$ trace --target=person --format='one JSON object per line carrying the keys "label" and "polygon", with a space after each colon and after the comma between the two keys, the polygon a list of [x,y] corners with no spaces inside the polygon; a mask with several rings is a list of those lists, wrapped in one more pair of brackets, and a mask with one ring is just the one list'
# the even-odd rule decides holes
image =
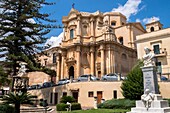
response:
{"label": "person", "polygon": [[145,53],[144,57],[143,55],[144,66],[154,66],[155,64],[155,59],[154,61],[155,55],[155,54],[151,52],[151,50],[147,47],[144,48]]}
{"label": "person", "polygon": [[148,89],[146,89],[145,92],[146,93],[142,95],[141,98],[142,101],[147,109],[147,110],[151,107],[151,103],[154,99],[154,94],[150,93],[150,90]]}

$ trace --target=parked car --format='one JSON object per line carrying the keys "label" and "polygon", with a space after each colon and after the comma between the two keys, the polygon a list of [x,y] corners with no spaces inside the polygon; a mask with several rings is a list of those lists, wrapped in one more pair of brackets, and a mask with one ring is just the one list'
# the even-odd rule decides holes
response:
{"label": "parked car", "polygon": [[88,81],[88,77],[91,81],[95,81],[100,79],[92,75],[82,75],[78,77],[78,81]]}
{"label": "parked car", "polygon": [[166,76],[161,76],[161,81],[167,81],[169,79],[165,77]]}
{"label": "parked car", "polygon": [[[108,81],[117,81],[118,79],[118,74],[114,73],[109,73],[111,74],[107,74],[103,76],[102,76],[101,80]],[[122,80],[125,78],[121,77],[121,81]]]}
{"label": "parked car", "polygon": [[54,84],[55,83],[49,82],[44,82],[42,86],[43,88],[52,87]]}
{"label": "parked car", "polygon": [[58,85],[63,85],[69,83],[71,81],[68,79],[62,79],[58,81]]}

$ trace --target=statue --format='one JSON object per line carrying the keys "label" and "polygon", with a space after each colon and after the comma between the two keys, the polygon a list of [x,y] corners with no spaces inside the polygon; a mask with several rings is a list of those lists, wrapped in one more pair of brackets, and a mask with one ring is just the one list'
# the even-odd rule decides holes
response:
{"label": "statue", "polygon": [[146,54],[143,56],[144,63],[144,67],[149,66],[154,66],[155,64],[154,57],[155,57],[154,53],[152,53],[150,49],[148,47],[144,47],[144,50]]}
{"label": "statue", "polygon": [[147,109],[147,110],[151,107],[151,103],[154,99],[154,94],[150,93],[150,90],[148,89],[146,89],[145,92],[146,93],[142,95],[141,98],[142,101]]}
{"label": "statue", "polygon": [[19,69],[17,76],[22,77],[25,73],[26,75],[26,70],[27,70],[25,66],[27,64],[23,62],[20,62],[19,64],[21,67]]}

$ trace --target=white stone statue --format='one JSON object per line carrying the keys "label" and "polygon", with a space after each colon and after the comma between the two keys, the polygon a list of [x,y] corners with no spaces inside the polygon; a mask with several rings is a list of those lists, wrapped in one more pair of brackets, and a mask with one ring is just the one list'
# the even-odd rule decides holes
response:
{"label": "white stone statue", "polygon": [[23,62],[20,62],[19,64],[21,67],[19,69],[17,76],[22,77],[25,73],[26,75],[26,70],[27,70],[25,65],[27,64]]}
{"label": "white stone statue", "polygon": [[154,94],[149,92],[151,91],[148,89],[146,89],[145,92],[146,93],[141,96],[141,99],[147,109],[149,109],[151,106],[151,104],[154,99]]}
{"label": "white stone statue", "polygon": [[144,63],[144,67],[149,66],[154,66],[155,65],[155,61],[154,60],[155,54],[151,52],[151,51],[148,47],[144,47],[144,50],[146,54],[143,56]]}

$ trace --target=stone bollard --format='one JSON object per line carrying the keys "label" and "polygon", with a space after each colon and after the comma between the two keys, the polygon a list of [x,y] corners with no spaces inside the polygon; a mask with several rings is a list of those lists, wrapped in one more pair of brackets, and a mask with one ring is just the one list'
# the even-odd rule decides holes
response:
{"label": "stone bollard", "polygon": [[99,108],[97,106],[97,97],[94,97],[94,109],[95,109]]}

